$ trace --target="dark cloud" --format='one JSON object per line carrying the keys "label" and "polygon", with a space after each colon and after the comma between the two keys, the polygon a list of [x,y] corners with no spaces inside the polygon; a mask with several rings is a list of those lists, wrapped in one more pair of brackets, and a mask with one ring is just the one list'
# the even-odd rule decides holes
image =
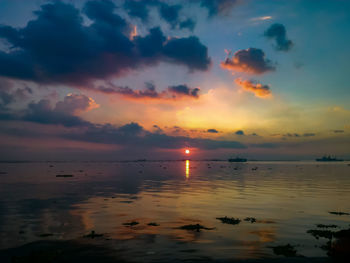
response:
{"label": "dark cloud", "polygon": [[[74,134],[67,135],[67,138],[75,140],[99,143],[126,145],[129,147],[144,148],[159,148],[176,149],[188,146],[204,149],[235,148],[246,148],[246,146],[237,141],[221,141],[206,139],[192,138],[181,136],[170,136],[165,134],[153,133],[143,129],[138,129],[136,133],[131,135],[120,132],[126,128],[123,126],[118,128],[108,125],[92,127],[78,135]],[[134,126],[139,125],[134,123]]]}
{"label": "dark cloud", "polygon": [[211,17],[218,15],[229,15],[232,9],[239,1],[237,0],[199,0],[201,6],[207,9],[208,11],[208,16]]}
{"label": "dark cloud", "polygon": [[164,1],[150,0],[145,1],[125,0],[124,7],[130,17],[135,17],[141,19],[144,23],[148,22],[150,17],[149,13],[151,8],[152,8],[158,11],[160,18],[166,22],[170,25],[172,29],[179,28],[177,29],[182,29],[186,28],[192,31],[196,24],[194,20],[189,18],[183,21],[180,20],[180,13],[183,8],[183,4],[186,2],[179,1],[179,3],[172,5]]}
{"label": "dark cloud", "polygon": [[150,83],[145,83],[146,87],[142,90],[134,90],[128,87],[116,87],[112,89],[109,93],[113,93],[122,95],[126,97],[137,98],[158,98],[161,96],[160,95],[156,90],[154,85]]}
{"label": "dark cloud", "polygon": [[65,96],[63,101],[61,101],[57,102],[54,110],[58,112],[60,112],[70,114],[76,114],[81,112],[85,112],[93,109],[99,107],[99,105],[91,98],[87,96],[78,94],[67,94],[69,95]]}
{"label": "dark cloud", "polygon": [[333,130],[334,133],[344,133],[346,131],[342,130]]}
{"label": "dark cloud", "polygon": [[172,86],[168,87],[168,91],[176,96],[177,95],[183,95],[198,98],[199,96],[200,89],[198,88],[191,88],[184,84],[182,85]]}
{"label": "dark cloud", "polygon": [[72,115],[69,113],[60,111],[55,108],[52,108],[50,101],[43,99],[36,103],[30,103],[26,112],[23,116],[17,118],[17,120],[21,120],[43,124],[53,124],[62,125],[68,127],[72,127],[76,126],[83,127],[92,125],[88,122],[83,120],[79,117]]}
{"label": "dark cloud", "polygon": [[125,136],[131,136],[140,135],[144,130],[142,126],[141,126],[137,123],[132,122],[130,123],[125,125],[119,128],[118,131]]}
{"label": "dark cloud", "polygon": [[141,90],[135,90],[128,87],[124,87],[116,86],[110,83],[105,86],[99,86],[95,88],[91,88],[94,90],[109,94],[118,94],[128,98],[142,99],[143,98],[148,99],[146,98],[169,99],[177,99],[182,97],[199,98],[199,94],[200,90],[199,88],[192,88],[184,84],[173,86],[169,86],[166,90],[162,91],[157,91],[155,86],[153,83],[145,82],[145,88]]}
{"label": "dark cloud", "polygon": [[314,133],[306,133],[302,134],[296,133],[289,133],[281,135],[284,137],[293,137],[297,138],[304,137],[313,137],[317,135]]}
{"label": "dark cloud", "polygon": [[96,28],[100,27],[100,29],[105,30],[110,30],[109,26],[113,27],[124,33],[128,33],[130,30],[130,25],[122,18],[114,13],[113,12],[116,8],[115,4],[111,0],[98,1],[92,0],[94,1],[87,1],[83,9],[84,13],[92,20],[96,23]]}
{"label": "dark cloud", "polygon": [[163,133],[163,130],[157,125],[153,125],[153,127],[156,133]]}
{"label": "dark cloud", "polygon": [[[44,99],[37,102],[30,103],[26,109],[22,112],[13,113],[9,118],[5,118],[0,114],[1,120],[11,121],[23,121],[47,125],[61,125],[67,128],[63,133],[56,134],[56,136],[66,139],[78,141],[99,143],[106,144],[114,144],[137,148],[159,148],[176,149],[188,146],[204,149],[235,148],[247,148],[244,144],[234,141],[220,141],[207,139],[193,138],[182,136],[170,136],[159,132],[159,128],[154,132],[147,131],[142,126],[137,123],[133,122],[127,124],[119,127],[109,124],[95,124],[84,120],[80,117],[76,115],[77,108],[71,108],[71,102],[66,99],[53,105],[49,100]],[[72,97],[78,101],[79,110],[89,110],[89,103],[82,103],[83,99]],[[34,136],[40,136],[40,133],[45,134],[45,129],[39,129]],[[12,129],[6,129],[0,127],[2,133],[10,132],[12,136]],[[19,134],[23,137],[28,132],[25,131]],[[63,110],[63,104],[67,105],[68,110]],[[28,136],[33,136],[33,134],[28,133]]]}
{"label": "dark cloud", "polygon": [[36,18],[28,22],[26,26],[19,29],[4,25],[0,25],[0,39],[6,40],[11,47],[10,52],[0,51],[0,76],[34,81],[42,83],[67,83],[84,84],[90,80],[107,78],[111,76],[116,76],[127,73],[128,71],[149,65],[155,65],[161,61],[187,66],[191,71],[198,70],[207,70],[210,65],[210,60],[208,56],[207,47],[200,43],[199,39],[193,36],[186,38],[166,38],[159,28],[154,28],[144,36],[131,37],[132,27],[127,21],[115,13],[115,5],[110,1],[90,1],[85,4],[83,11],[92,22],[89,26],[84,23],[80,11],[72,5],[58,1],[51,3],[42,5],[40,10],[35,12]]}
{"label": "dark cloud", "polygon": [[180,21],[179,28],[181,29],[185,29],[185,28],[191,31],[193,31],[195,27],[196,23],[193,19],[189,18],[185,20],[181,22]]}
{"label": "dark cloud", "polygon": [[293,46],[294,45],[292,41],[287,38],[286,31],[284,25],[278,23],[274,23],[276,24],[272,24],[264,33],[264,37],[265,35],[267,38],[275,40],[276,43],[275,48],[276,50],[281,51],[289,51]]}
{"label": "dark cloud", "polygon": [[288,133],[283,135],[285,137],[301,137],[300,134],[296,133]]}
{"label": "dark cloud", "polygon": [[5,106],[6,106],[14,101],[14,96],[11,94],[5,91],[1,90],[0,91],[0,109],[2,105]]}
{"label": "dark cloud", "polygon": [[130,15],[128,16],[140,18],[143,22],[147,22],[149,18],[149,14],[148,5],[150,1],[144,1],[130,0],[126,0],[124,3],[124,7],[127,12]]}
{"label": "dark cloud", "polygon": [[317,135],[314,133],[304,133],[303,136],[306,137],[312,137]]}
{"label": "dark cloud", "polygon": [[172,28],[175,28],[178,23],[179,25],[179,13],[182,8],[182,6],[180,5],[170,5],[161,2],[159,5],[159,10],[160,16],[172,26]]}
{"label": "dark cloud", "polygon": [[13,103],[19,100],[23,100],[27,98],[29,94],[33,93],[32,89],[26,86],[22,88],[18,88],[14,89],[13,84],[12,82],[6,79],[0,78],[0,115],[5,116],[5,115],[9,117],[9,110],[10,112],[9,106]]}
{"label": "dark cloud", "polygon": [[265,58],[265,53],[261,49],[253,48],[249,48],[244,50],[240,50],[234,53],[233,57],[227,57],[225,61],[221,63],[221,67],[228,70],[232,71],[236,71],[249,73],[254,74],[261,74],[270,71],[274,71],[275,69],[270,60]]}
{"label": "dark cloud", "polygon": [[234,133],[237,135],[245,135],[243,130],[238,130]]}
{"label": "dark cloud", "polygon": [[21,111],[7,111],[5,115],[0,113],[0,120],[7,120],[26,121],[38,123],[43,124],[55,124],[64,126],[69,127],[73,127],[77,126],[82,127],[89,127],[94,125],[86,121],[75,115],[98,107],[94,100],[84,95],[72,94],[68,94],[63,101],[58,101],[53,108],[51,101],[44,99],[37,102],[32,102],[28,104],[27,108]]}
{"label": "dark cloud", "polygon": [[210,133],[218,133],[220,132],[215,129],[208,129],[207,132]]}
{"label": "dark cloud", "polygon": [[211,64],[211,60],[208,56],[208,48],[202,44],[200,42],[198,38],[194,36],[191,36],[187,38],[174,38],[170,39],[164,47],[163,53],[168,59],[174,63],[186,65],[190,70],[207,70]]}

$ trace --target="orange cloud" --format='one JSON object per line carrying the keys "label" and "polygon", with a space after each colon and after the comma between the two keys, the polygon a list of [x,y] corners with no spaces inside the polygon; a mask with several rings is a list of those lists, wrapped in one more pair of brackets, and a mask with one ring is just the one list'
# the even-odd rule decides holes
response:
{"label": "orange cloud", "polygon": [[243,72],[253,74],[262,74],[269,71],[274,71],[275,67],[273,66],[271,61],[265,57],[265,53],[261,49],[253,48],[247,48],[249,49],[237,50],[231,58],[230,55],[231,52],[225,51],[229,55],[224,61],[220,63],[221,67],[228,70],[233,71]]}
{"label": "orange cloud", "polygon": [[254,81],[244,80],[237,78],[236,80],[235,78],[235,83],[239,85],[243,90],[248,91],[254,93],[256,97],[265,98],[270,97],[271,95],[271,91],[269,85],[264,85],[260,83],[255,83]]}

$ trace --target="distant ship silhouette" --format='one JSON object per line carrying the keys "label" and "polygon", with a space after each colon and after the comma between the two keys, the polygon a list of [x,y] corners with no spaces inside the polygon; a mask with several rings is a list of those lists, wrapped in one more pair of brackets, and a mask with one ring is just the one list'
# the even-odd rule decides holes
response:
{"label": "distant ship silhouette", "polygon": [[317,158],[316,161],[323,162],[330,162],[339,161],[343,161],[345,160],[334,158],[336,157],[331,157],[329,154],[328,156],[324,156],[321,158]]}
{"label": "distant ship silhouette", "polygon": [[235,157],[237,158],[231,158],[227,160],[230,162],[247,162],[247,159],[243,158]]}

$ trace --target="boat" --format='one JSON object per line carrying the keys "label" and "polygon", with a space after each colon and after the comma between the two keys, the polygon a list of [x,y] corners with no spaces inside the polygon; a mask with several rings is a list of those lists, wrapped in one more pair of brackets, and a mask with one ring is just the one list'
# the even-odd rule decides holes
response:
{"label": "boat", "polygon": [[247,159],[243,158],[235,157],[237,158],[232,158],[228,159],[228,162],[247,162]]}
{"label": "boat", "polygon": [[321,158],[317,158],[316,161],[321,162],[336,162],[343,161],[345,160],[334,158],[336,157],[331,157],[329,154],[328,156],[324,156]]}

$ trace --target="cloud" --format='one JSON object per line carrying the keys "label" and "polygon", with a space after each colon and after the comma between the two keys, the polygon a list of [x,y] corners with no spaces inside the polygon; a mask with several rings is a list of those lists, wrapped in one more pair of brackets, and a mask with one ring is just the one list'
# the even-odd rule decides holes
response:
{"label": "cloud", "polygon": [[229,15],[234,6],[240,1],[236,0],[199,0],[200,4],[200,6],[207,9],[208,11],[208,16],[211,17],[215,16],[220,15],[226,16]]}
{"label": "cloud", "polygon": [[272,24],[264,33],[264,36],[270,39],[275,40],[276,46],[275,44],[275,49],[279,51],[289,51],[293,46],[294,45],[292,41],[287,38],[286,31],[284,25],[278,23],[274,23],[276,24]]}
{"label": "cloud", "polygon": [[73,127],[77,126],[82,127],[86,127],[90,125],[90,123],[81,119],[80,117],[73,115],[69,112],[61,111],[57,109],[52,107],[50,101],[45,99],[43,99],[36,103],[33,102],[29,104],[25,114],[20,117],[18,115],[17,120],[33,122],[43,124],[53,124],[62,125],[68,127]]}
{"label": "cloud", "polygon": [[180,95],[188,96],[198,98],[199,96],[200,89],[198,88],[191,88],[184,84],[182,85],[172,86],[168,87],[168,91],[176,96]]}
{"label": "cloud", "polygon": [[162,18],[170,24],[172,28],[175,28],[178,23],[179,25],[179,12],[182,8],[182,6],[180,5],[169,5],[165,3],[161,2],[159,4],[159,13]]}
{"label": "cloud", "polygon": [[13,87],[13,83],[9,80],[0,78],[0,115],[4,115],[3,114],[7,115],[9,110],[9,106],[13,103],[19,100],[23,100],[27,98],[29,94],[33,93],[32,89],[26,86],[22,88],[18,88],[14,89]]}
{"label": "cloud", "polygon": [[258,83],[252,80],[243,80],[239,78],[237,79],[235,79],[235,83],[239,85],[239,86],[243,88],[243,90],[254,93],[255,96],[258,97],[262,98],[266,98],[271,96],[271,92],[270,87],[269,85],[264,85],[260,83]]}
{"label": "cloud", "polygon": [[275,69],[270,60],[265,58],[265,53],[261,49],[253,48],[249,48],[244,50],[240,50],[234,53],[233,57],[227,57],[225,61],[221,63],[221,67],[228,70],[233,71],[243,72],[253,74],[262,74],[269,71],[274,71]]}
{"label": "cloud", "polygon": [[53,108],[51,101],[46,99],[42,99],[37,102],[32,102],[28,104],[27,108],[21,111],[7,111],[6,115],[0,113],[0,120],[28,121],[43,124],[54,124],[61,125],[67,127],[73,127],[77,126],[82,127],[86,127],[93,126],[93,124],[86,121],[77,116],[75,116],[83,112],[89,111],[100,106],[91,98],[84,95],[74,94],[68,94],[62,101],[58,101]]}
{"label": "cloud", "polygon": [[193,32],[194,26],[195,28],[196,23],[193,19],[189,18],[185,19],[186,20],[181,21],[180,17],[180,13],[183,8],[183,4],[181,1],[177,4],[171,5],[164,1],[150,0],[144,1],[126,0],[123,6],[126,11],[130,17],[133,17],[141,19],[141,21],[145,23],[149,22],[150,15],[150,8],[156,9],[161,19],[168,23],[172,29],[179,28],[177,29],[182,29],[186,28]]}
{"label": "cloud", "polygon": [[286,133],[288,134],[283,134],[283,137],[301,137],[300,134],[296,133]]}
{"label": "cloud", "polygon": [[181,29],[185,29],[185,28],[191,31],[193,31],[195,27],[196,23],[193,19],[189,18],[185,20],[181,22],[180,21],[179,28]]}
{"label": "cloud", "polygon": [[211,64],[211,60],[208,56],[208,48],[202,44],[200,42],[198,38],[194,36],[191,36],[187,38],[172,38],[164,45],[163,52],[167,59],[168,60],[174,63],[186,65],[190,70],[201,70],[203,71],[208,69]]}
{"label": "cloud", "polygon": [[199,88],[192,88],[184,84],[174,86],[170,86],[165,90],[160,92],[156,90],[156,86],[152,83],[146,82],[145,84],[145,88],[141,90],[135,90],[128,87],[124,87],[116,86],[110,83],[105,86],[99,86],[96,88],[91,88],[94,90],[109,94],[118,94],[123,96],[127,98],[140,99],[166,99],[164,100],[171,99],[177,99],[185,97],[192,98],[199,98],[199,94],[200,90]]}
{"label": "cloud", "polygon": [[[54,105],[48,99],[43,99],[37,102],[31,102],[23,111],[13,111],[7,116],[0,115],[0,121],[15,121],[15,123],[20,123],[24,122],[36,124],[47,125],[46,127],[30,131],[21,129],[20,136],[32,136],[39,137],[47,133],[53,125],[62,125],[65,129],[56,129],[55,138],[67,139],[69,140],[94,143],[111,144],[130,147],[148,149],[160,148],[171,149],[177,149],[188,146],[204,149],[217,149],[221,148],[232,149],[239,149],[246,148],[245,144],[235,141],[225,141],[197,138],[193,138],[182,136],[172,136],[161,133],[161,129],[157,126],[153,127],[157,130],[153,132],[144,129],[140,124],[133,122],[117,127],[109,123],[105,124],[95,124],[81,118],[77,114],[83,111],[87,111],[95,108],[97,104],[90,98],[83,95],[73,94],[69,94],[61,101],[56,102]],[[16,136],[9,128],[0,126],[0,133]]]}
{"label": "cloud", "polygon": [[243,130],[238,130],[234,133],[237,135],[245,135]]}
{"label": "cloud", "polygon": [[142,98],[158,98],[161,96],[160,95],[156,90],[154,85],[150,83],[145,83],[146,87],[142,90],[136,90],[132,89],[127,86],[124,87],[111,85],[108,87],[104,86],[100,86],[94,89],[96,90],[104,93],[111,94],[118,94],[128,98],[137,98],[135,99]]}
{"label": "cloud", "polygon": [[124,3],[124,7],[127,12],[130,15],[128,16],[140,18],[143,22],[147,22],[149,18],[149,16],[148,3],[151,1],[140,1],[130,0],[126,0]]}
{"label": "cloud", "polygon": [[208,129],[207,132],[210,133],[218,133],[220,132],[215,129]]}
{"label": "cloud", "polygon": [[29,21],[25,27],[16,29],[10,26],[0,25],[0,38],[6,41],[12,48],[8,51],[0,51],[0,76],[33,81],[40,83],[62,83],[85,84],[92,80],[101,79],[126,74],[131,70],[153,65],[164,62],[186,66],[191,72],[198,70],[203,71],[208,69],[211,63],[208,53],[207,47],[202,44],[197,37],[193,36],[182,38],[173,38],[165,37],[159,27],[151,29],[148,34],[128,39],[133,28],[126,20],[113,12],[116,8],[112,1],[90,1],[85,4],[82,10],[91,21],[87,26],[84,22],[80,11],[72,5],[59,1],[42,5],[40,10],[33,12],[36,16],[33,20]]}
{"label": "cloud", "polygon": [[317,135],[314,133],[304,133],[303,136],[306,137],[312,137]]}
{"label": "cloud", "polygon": [[100,105],[95,102],[91,97],[88,97],[84,95],[78,94],[73,94],[71,93],[66,96],[65,96],[63,101],[58,101],[55,107],[55,111],[62,112],[69,114],[78,114],[82,112],[90,111],[91,110],[99,107]]}
{"label": "cloud", "polygon": [[271,20],[272,18],[272,16],[258,16],[260,17],[256,17],[249,19],[252,21],[262,21]]}
{"label": "cloud", "polygon": [[284,137],[293,137],[297,138],[306,137],[313,137],[317,135],[314,133],[305,133],[301,135],[302,134],[296,133],[289,133],[281,135]]}
{"label": "cloud", "polygon": [[5,91],[1,90],[0,91],[0,110],[1,108],[6,106],[14,101],[14,96],[11,94]]}
{"label": "cloud", "polygon": [[333,130],[334,133],[344,133],[344,130]]}
{"label": "cloud", "polygon": [[[66,135],[66,138],[76,140],[90,142],[110,144],[127,145],[128,147],[143,148],[154,148],[177,149],[185,147],[191,147],[203,149],[217,149],[221,148],[232,149],[238,149],[247,148],[244,144],[234,141],[222,141],[207,139],[193,138],[181,136],[170,136],[165,134],[161,134],[157,132],[153,133],[146,130],[136,123],[133,123],[118,128],[108,124],[106,125],[91,127],[79,134],[73,134]],[[125,131],[126,126],[128,131],[132,127],[137,132],[127,133]]]}

